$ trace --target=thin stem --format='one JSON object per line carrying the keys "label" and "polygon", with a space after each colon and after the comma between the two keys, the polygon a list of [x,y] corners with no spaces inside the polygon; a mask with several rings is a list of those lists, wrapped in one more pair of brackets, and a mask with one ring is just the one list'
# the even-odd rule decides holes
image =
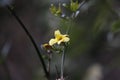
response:
{"label": "thin stem", "polygon": [[59,78],[59,72],[56,64],[55,66],[57,78]]}
{"label": "thin stem", "polygon": [[65,79],[64,78],[64,66],[65,54],[66,47],[65,46],[61,57],[61,80]]}
{"label": "thin stem", "polygon": [[51,66],[51,55],[52,54],[48,53],[49,58],[48,61],[48,68],[49,78],[50,78]]}
{"label": "thin stem", "polygon": [[31,41],[35,49],[40,60],[43,67],[43,69],[45,73],[47,79],[49,79],[49,75],[47,71],[45,63],[42,57],[41,52],[40,52],[38,47],[35,41],[30,33],[25,26],[21,20],[16,14],[14,10],[9,6],[7,6],[7,8],[15,18],[21,26]]}
{"label": "thin stem", "polygon": [[85,0],[81,2],[80,5],[79,9],[85,4],[86,0]]}
{"label": "thin stem", "polygon": [[[73,22],[76,17],[76,15],[75,17],[76,12],[73,12],[73,15],[71,21],[70,19],[71,25],[69,26],[68,27],[66,33],[67,34],[69,34],[69,32],[71,28],[71,26],[73,26],[72,23],[73,23],[72,20]],[[81,8],[84,4],[85,4],[86,0],[82,1],[82,2],[79,7],[79,12]]]}
{"label": "thin stem", "polygon": [[[72,26],[72,21],[70,19],[71,25],[68,26],[66,32],[66,34],[69,34],[70,31]],[[66,20],[66,22],[67,22],[67,21]]]}

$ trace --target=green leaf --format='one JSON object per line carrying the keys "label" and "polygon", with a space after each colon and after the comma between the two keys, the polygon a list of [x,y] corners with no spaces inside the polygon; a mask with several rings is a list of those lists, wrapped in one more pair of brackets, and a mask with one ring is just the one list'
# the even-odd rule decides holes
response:
{"label": "green leaf", "polygon": [[61,8],[61,4],[59,2],[59,7],[54,6],[54,4],[51,4],[50,10],[52,14],[54,14],[56,16],[61,16],[62,12]]}

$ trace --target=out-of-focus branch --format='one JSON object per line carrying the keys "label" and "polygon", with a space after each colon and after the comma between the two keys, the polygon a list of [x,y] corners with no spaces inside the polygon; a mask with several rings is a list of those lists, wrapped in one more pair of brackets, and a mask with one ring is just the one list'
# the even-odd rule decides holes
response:
{"label": "out-of-focus branch", "polygon": [[47,79],[49,79],[49,75],[47,70],[46,67],[45,63],[41,54],[41,52],[40,52],[38,47],[35,41],[30,33],[21,20],[17,15],[14,10],[13,10],[11,6],[7,6],[7,8],[15,18],[21,26],[29,38],[33,45],[35,49],[40,60],[42,64],[43,68],[44,71]]}

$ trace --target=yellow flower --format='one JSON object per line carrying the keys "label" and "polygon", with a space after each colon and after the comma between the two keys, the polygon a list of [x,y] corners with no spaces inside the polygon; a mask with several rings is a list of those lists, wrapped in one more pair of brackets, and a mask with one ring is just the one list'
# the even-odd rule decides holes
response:
{"label": "yellow flower", "polygon": [[61,34],[59,30],[56,30],[54,33],[55,38],[50,39],[49,44],[50,45],[52,46],[53,45],[57,43],[58,45],[62,43],[63,42],[68,42],[70,39],[66,33],[65,35]]}
{"label": "yellow flower", "polygon": [[52,49],[52,45],[51,47],[50,45],[46,43],[42,45],[42,49],[43,48],[47,50]]}
{"label": "yellow flower", "polygon": [[41,48],[46,51],[48,52],[46,53],[51,53],[53,49],[52,46],[46,43],[42,45],[41,44]]}

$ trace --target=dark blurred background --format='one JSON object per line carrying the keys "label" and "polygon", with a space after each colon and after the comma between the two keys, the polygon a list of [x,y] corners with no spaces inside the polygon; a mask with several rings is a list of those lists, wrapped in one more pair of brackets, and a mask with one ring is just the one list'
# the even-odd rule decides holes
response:
{"label": "dark blurred background", "polygon": [[[65,68],[65,76],[67,76],[68,80],[120,80],[120,25],[120,1],[118,0],[86,0],[85,4],[81,7],[80,12],[80,13],[73,23],[70,33],[70,43],[68,51],[66,55]],[[0,0],[0,80],[46,80],[44,77],[44,73],[42,69],[41,64],[34,48],[32,44],[27,36],[24,31],[16,20],[11,14],[6,7],[7,4],[12,5],[14,10],[30,32],[34,38],[40,49],[41,44],[48,42],[48,41],[53,35],[53,31],[59,28],[60,29],[64,31],[66,29],[63,24],[63,26],[58,24],[60,19],[52,15],[49,11],[49,7],[51,3],[58,3],[58,0]],[[59,67],[59,58],[54,57],[53,61],[52,59],[52,64],[55,65],[55,64]],[[55,75],[55,68],[56,67],[52,66],[52,73],[54,79]],[[64,0],[61,2],[69,2],[69,0],[64,1]],[[80,3],[83,0],[79,0]],[[59,57],[58,55],[55,56]]]}

